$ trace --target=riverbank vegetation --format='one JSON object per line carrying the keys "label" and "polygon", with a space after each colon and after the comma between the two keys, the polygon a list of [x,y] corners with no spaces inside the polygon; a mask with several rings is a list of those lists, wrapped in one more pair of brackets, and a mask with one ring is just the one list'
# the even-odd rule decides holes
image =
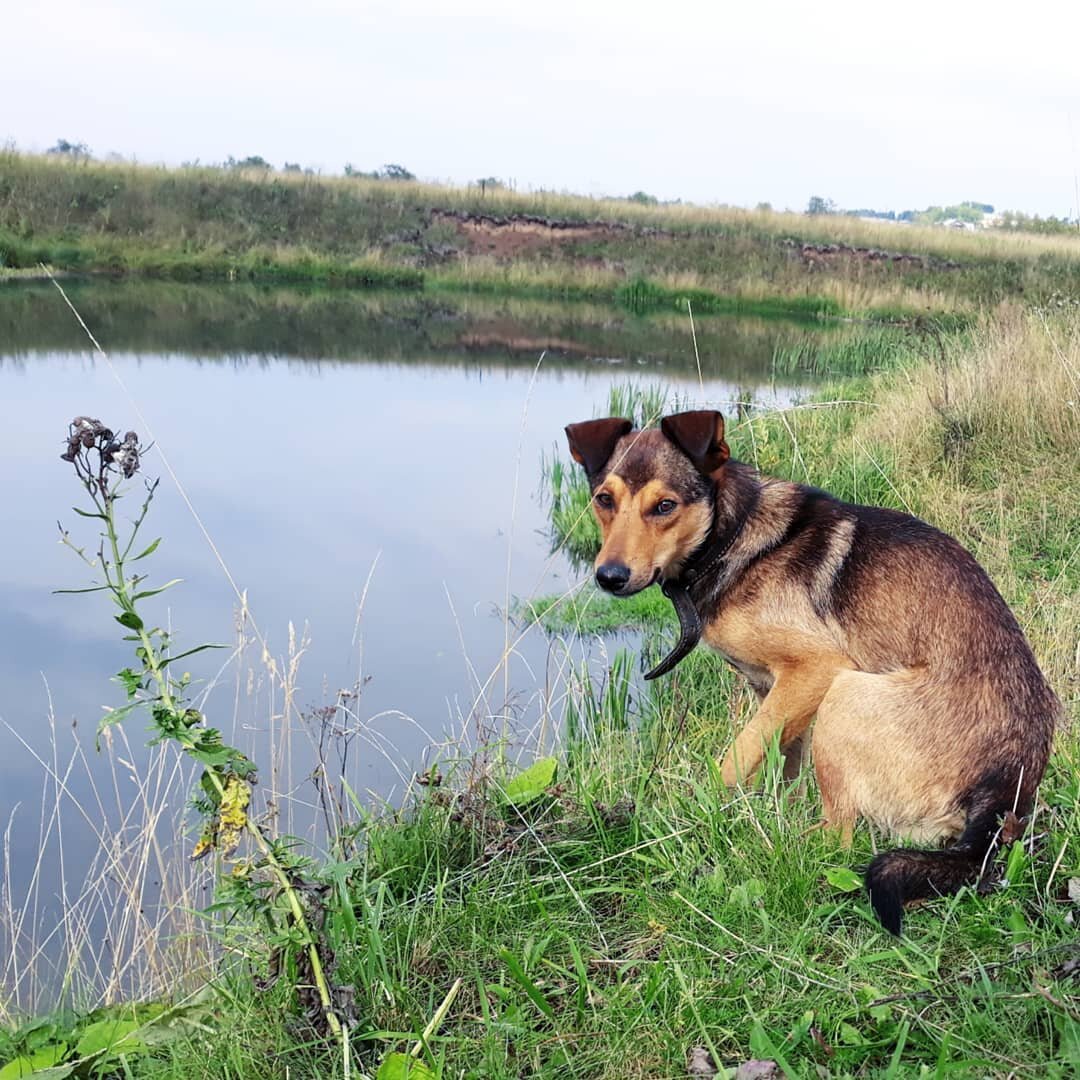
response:
{"label": "riverbank vegetation", "polygon": [[332,178],[263,169],[160,168],[1,151],[0,156],[0,266],[23,269],[44,262],[61,270],[199,280],[298,282],[436,290],[473,290],[620,303],[637,310],[685,309],[688,297],[699,310],[899,317],[920,313],[969,313],[1020,293],[1039,303],[1080,286],[1080,241],[1068,236],[1009,233],[977,234],[863,221],[839,215],[810,216],[512,191],[502,188],[456,188],[359,176]]}
{"label": "riverbank vegetation", "polygon": [[[370,809],[317,777],[309,796],[331,814],[321,854],[298,875],[312,931],[320,937],[346,1044],[324,1039],[317,1008],[303,1012],[304,971],[295,963],[275,969],[270,959],[283,942],[246,916],[226,891],[205,921],[193,917],[186,949],[146,952],[156,1004],[136,1008],[138,961],[110,998],[74,1002],[83,1010],[26,1022],[4,1001],[0,1057],[60,1066],[51,1076],[109,1074],[144,1077],[397,1076],[408,1056],[414,1077],[620,1077],[730,1076],[754,1059],[757,1076],[963,1076],[1068,1077],[1080,1066],[1077,921],[1080,916],[1080,776],[1075,722],[1080,714],[1080,515],[1074,489],[1080,466],[1080,313],[1070,304],[1047,308],[1010,304],[962,329],[927,328],[881,346],[881,363],[839,374],[825,392],[775,412],[746,403],[730,414],[733,452],[767,472],[825,487],[843,497],[908,509],[957,535],[985,565],[1022,623],[1067,712],[1033,822],[1005,848],[992,888],[934,901],[910,913],[899,941],[881,931],[859,889],[859,872],[879,842],[863,825],[850,852],[814,826],[821,810],[812,775],[785,785],[775,752],[758,781],[735,793],[723,788],[714,759],[754,706],[746,689],[717,659],[699,649],[669,678],[645,686],[636,673],[663,651],[665,623],[641,617],[642,645],[602,641],[587,664],[569,647],[560,663],[565,683],[526,745],[540,765],[530,772],[507,751],[506,706],[477,707],[481,748],[448,747],[415,778],[400,808]],[[553,517],[553,541],[590,553],[586,503],[565,509],[581,479],[562,456],[546,463],[546,483],[565,511]],[[645,421],[679,405],[678,394],[663,388],[596,404]],[[186,775],[144,805],[149,821],[186,794]],[[148,841],[143,880],[173,868]],[[331,733],[353,723],[344,699],[324,717]],[[257,850],[240,849],[255,883],[267,878]],[[565,637],[591,628],[571,611],[556,630]],[[285,894],[263,894],[281,919]],[[248,814],[263,821],[259,787]],[[306,945],[299,929],[290,942],[294,957]],[[4,931],[12,939],[10,896]]]}

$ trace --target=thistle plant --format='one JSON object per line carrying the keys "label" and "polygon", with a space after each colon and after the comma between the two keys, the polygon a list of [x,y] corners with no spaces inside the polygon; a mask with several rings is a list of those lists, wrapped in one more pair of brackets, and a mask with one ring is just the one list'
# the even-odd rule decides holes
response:
{"label": "thistle plant", "polygon": [[176,673],[177,662],[218,645],[204,644],[178,652],[168,630],[148,624],[140,613],[140,604],[179,583],[175,579],[155,588],[146,587],[147,575],[131,568],[156,552],[160,537],[133,555],[159,482],[146,481],[144,500],[133,522],[121,528],[115,510],[128,482],[139,473],[145,449],[131,430],[121,438],[96,419],[80,416],[71,421],[63,460],[72,464],[77,478],[90,500],[87,508],[73,507],[77,515],[100,522],[100,542],[95,556],[87,554],[61,525],[61,541],[73,550],[98,577],[92,587],[57,590],[63,593],[107,593],[120,612],[114,616],[134,648],[135,662],[117,674],[128,698],[125,704],[106,713],[98,732],[140,709],[150,714],[153,745],[171,742],[202,767],[198,793],[192,802],[203,817],[202,834],[191,855],[196,859],[215,852],[224,868],[246,835],[256,852],[250,860],[234,861],[221,896],[230,907],[246,910],[270,930],[271,969],[296,971],[298,992],[310,1017],[339,1039],[345,1038],[327,975],[331,951],[312,927],[322,925],[324,912],[310,912],[305,898],[321,895],[307,876],[308,865],[287,843],[270,835],[248,812],[256,776],[255,764],[238,749],[225,743],[219,730],[209,726],[202,712],[190,704],[191,676]]}

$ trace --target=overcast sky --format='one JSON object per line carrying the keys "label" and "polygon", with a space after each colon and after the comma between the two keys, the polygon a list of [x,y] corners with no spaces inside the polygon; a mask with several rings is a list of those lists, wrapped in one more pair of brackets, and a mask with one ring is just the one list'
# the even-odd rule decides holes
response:
{"label": "overcast sky", "polygon": [[398,162],[424,178],[463,182],[492,175],[514,180],[521,189],[544,187],[596,194],[625,194],[641,189],[663,198],[802,209],[815,193],[848,208],[905,209],[972,199],[1042,214],[1075,215],[1080,157],[1080,3],[1033,0],[1017,3],[742,0],[738,3],[578,2],[496,3],[233,0],[53,0],[44,4],[6,0],[2,15],[4,59],[0,69],[0,137],[29,150],[45,150],[60,137],[148,162],[216,161],[255,154],[338,173],[347,161],[364,170]]}

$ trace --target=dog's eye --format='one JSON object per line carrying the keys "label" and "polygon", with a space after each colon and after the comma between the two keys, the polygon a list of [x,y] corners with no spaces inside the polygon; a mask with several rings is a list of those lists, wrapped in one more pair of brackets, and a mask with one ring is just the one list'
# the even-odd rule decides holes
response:
{"label": "dog's eye", "polygon": [[659,515],[668,515],[676,508],[677,504],[675,500],[671,499],[663,499],[655,506],[655,513]]}
{"label": "dog's eye", "polygon": [[607,492],[598,492],[594,497],[594,502],[603,509],[612,509],[614,505],[613,497]]}

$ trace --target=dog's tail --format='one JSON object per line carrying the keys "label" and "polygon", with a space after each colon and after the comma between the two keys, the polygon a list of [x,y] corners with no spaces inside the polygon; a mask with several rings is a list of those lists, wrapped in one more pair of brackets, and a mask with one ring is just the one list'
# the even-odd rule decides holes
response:
{"label": "dog's tail", "polygon": [[903,907],[908,902],[957,892],[963,886],[981,880],[992,860],[1000,841],[1002,820],[1007,812],[1013,811],[1022,816],[1030,811],[1033,796],[1020,790],[1015,780],[1011,785],[999,774],[984,779],[969,796],[966,826],[954,844],[940,850],[897,849],[880,854],[872,860],[865,875],[865,882],[871,904],[882,925],[895,936],[901,934]]}

